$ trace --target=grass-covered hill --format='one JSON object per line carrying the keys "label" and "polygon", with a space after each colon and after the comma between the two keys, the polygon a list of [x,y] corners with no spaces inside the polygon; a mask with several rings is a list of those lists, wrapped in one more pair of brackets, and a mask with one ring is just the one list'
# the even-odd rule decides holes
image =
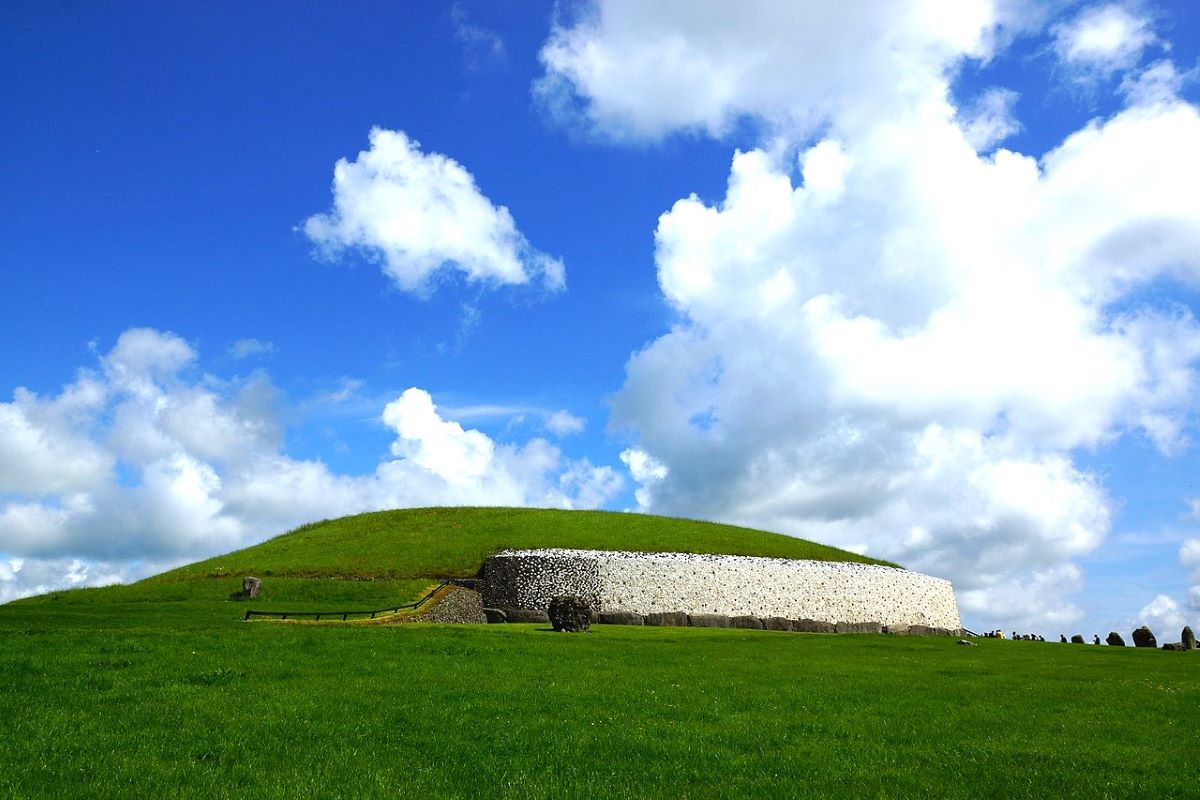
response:
{"label": "grass-covered hill", "polygon": [[469,577],[477,574],[485,558],[499,550],[549,547],[656,552],[717,553],[831,561],[885,563],[850,552],[775,533],[706,522],[627,513],[516,508],[424,508],[375,512],[313,523],[244,550],[202,561],[159,576],[162,581],[233,574],[259,574],[267,576],[373,578]]}
{"label": "grass-covered hill", "polygon": [[19,602],[112,603],[147,601],[197,601],[196,613],[240,616],[245,607],[223,601],[240,586],[242,576],[253,575],[264,579],[263,594],[252,607],[266,610],[354,610],[383,608],[417,599],[442,578],[476,576],[487,556],[504,549],[548,547],[659,552],[719,553],[801,559],[885,563],[850,552],[783,535],[728,525],[628,513],[512,508],[449,508],[441,507],[375,512],[312,523],[248,548],[190,564],[127,586],[60,592]]}

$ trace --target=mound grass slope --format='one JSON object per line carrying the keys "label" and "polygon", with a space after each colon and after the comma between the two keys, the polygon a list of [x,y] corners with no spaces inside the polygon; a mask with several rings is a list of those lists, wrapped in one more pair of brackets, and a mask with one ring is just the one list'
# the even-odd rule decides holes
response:
{"label": "mound grass slope", "polygon": [[247,574],[304,578],[327,577],[406,580],[439,577],[471,577],[478,573],[486,557],[500,550],[547,547],[658,552],[717,553],[799,559],[887,564],[858,554],[779,534],[727,525],[630,513],[511,508],[425,508],[377,512],[312,523],[252,547],[183,567],[148,580],[156,583]]}

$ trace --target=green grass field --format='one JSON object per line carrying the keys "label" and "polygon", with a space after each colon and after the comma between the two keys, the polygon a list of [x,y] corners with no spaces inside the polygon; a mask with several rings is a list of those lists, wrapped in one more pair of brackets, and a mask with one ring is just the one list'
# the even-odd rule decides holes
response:
{"label": "green grass field", "polygon": [[[322,605],[410,599],[430,584],[410,566],[373,565],[362,553],[386,551],[384,544],[341,543],[360,581],[294,576],[342,568],[314,539],[273,554],[269,544],[126,587],[60,592],[0,607],[0,797],[516,797],[1172,797],[1197,796],[1195,759],[1200,750],[1200,654],[991,640],[963,648],[950,639],[819,635],[716,629],[597,627],[587,635],[557,634],[539,625],[467,626],[241,623],[245,604],[225,600],[249,566],[267,568],[264,603]],[[473,541],[435,564],[459,564],[479,546]],[[324,524],[343,536],[351,522]]]}

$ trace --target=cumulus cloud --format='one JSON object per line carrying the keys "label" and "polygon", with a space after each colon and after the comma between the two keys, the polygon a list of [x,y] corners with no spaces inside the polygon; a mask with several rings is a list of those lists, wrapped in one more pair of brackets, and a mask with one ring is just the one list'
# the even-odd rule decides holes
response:
{"label": "cumulus cloud", "polygon": [[1014,91],[1002,88],[992,88],[983,93],[965,112],[960,114],[963,133],[966,142],[977,151],[985,151],[1021,130],[1021,126],[1014,114],[1014,106],[1020,96]]}
{"label": "cumulus cloud", "polygon": [[584,7],[577,18],[556,26],[539,54],[546,72],[535,86],[535,94],[559,120],[576,118],[613,139],[655,138],[680,129],[722,135],[744,117],[764,118],[773,123],[812,128],[834,114],[846,119],[938,99],[929,89],[940,82],[948,64],[961,57],[987,58],[999,13],[987,0],[926,0],[880,3],[784,3],[766,0],[729,3],[718,0],[672,0],[650,3],[633,0],[608,0]]}
{"label": "cumulus cloud", "polygon": [[586,426],[586,420],[565,410],[559,410],[547,414],[545,420],[545,427],[556,436],[562,437],[582,433]]}
{"label": "cumulus cloud", "polygon": [[1086,74],[1107,75],[1136,66],[1146,48],[1157,42],[1151,19],[1139,13],[1132,6],[1120,4],[1109,4],[1085,7],[1074,19],[1054,27],[1054,50],[1063,63]]}
{"label": "cumulus cloud", "polygon": [[1127,108],[1089,124],[1040,157],[991,146],[1016,129],[1014,95],[996,87],[981,96],[955,99],[949,82],[963,62],[991,57],[1002,37],[1003,13],[990,3],[888,3],[885,7],[766,3],[754,15],[719,4],[603,3],[553,33],[542,54],[547,73],[537,88],[614,138],[650,138],[681,130],[720,135],[748,115],[767,127],[771,146],[735,153],[725,197],[715,204],[693,196],[677,201],[657,222],[655,255],[662,294],[679,315],[679,323],[628,361],[625,385],[614,398],[612,424],[637,442],[622,456],[639,488],[639,506],[657,512],[733,521],[793,533],[880,556],[954,579],[974,619],[1026,628],[1065,624],[1083,613],[1068,600],[1084,580],[1073,560],[1097,548],[1110,529],[1113,505],[1099,479],[1075,466],[1074,450],[1104,446],[1126,435],[1144,436],[1168,454],[1186,446],[1200,354],[1200,327],[1186,308],[1139,300],[1138,290],[1155,282],[1200,280],[1200,209],[1191,198],[1200,173],[1191,143],[1200,139],[1198,110],[1169,93],[1131,93]]}
{"label": "cumulus cloud", "polygon": [[626,466],[632,478],[639,487],[635,491],[635,498],[639,511],[645,511],[652,507],[653,501],[653,488],[667,477],[668,469],[664,464],[639,448],[628,448],[620,453],[620,459]]}
{"label": "cumulus cloud", "polygon": [[455,160],[437,153],[426,153],[403,132],[376,128],[370,131],[370,150],[360,152],[356,160],[339,159],[334,170],[332,210],[306,219],[302,230],[330,258],[351,247],[380,262],[385,272],[404,292],[427,293],[431,279],[448,271],[457,271],[468,281],[491,285],[520,285],[540,281],[546,290],[557,291],[565,287],[565,268],[560,260],[535,249],[518,230],[508,208],[495,205],[481,193],[472,175]]}
{"label": "cumulus cloud", "polygon": [[314,519],[371,510],[419,505],[504,505],[572,508],[601,506],[622,490],[622,478],[611,468],[568,457],[543,438],[508,444],[443,418],[427,391],[409,388],[382,409],[381,420],[394,435],[390,457],[366,475],[337,475],[323,461],[295,459],[284,453],[274,389],[264,376],[228,383],[210,375],[191,375],[198,353],[179,336],[151,329],[132,329],[121,335],[114,347],[55,397],[41,398],[19,388],[12,403],[0,404],[0,600],[56,588],[137,578],[180,561],[237,548]]}
{"label": "cumulus cloud", "polygon": [[1200,611],[1200,539],[1194,539],[1185,540],[1180,549],[1179,556],[1181,564],[1190,571],[1187,606],[1194,611]]}
{"label": "cumulus cloud", "polygon": [[1171,641],[1177,641],[1179,634],[1187,623],[1186,619],[1180,606],[1173,598],[1163,594],[1159,594],[1138,612],[1137,619],[1139,624],[1148,626],[1155,634],[1159,644]]}

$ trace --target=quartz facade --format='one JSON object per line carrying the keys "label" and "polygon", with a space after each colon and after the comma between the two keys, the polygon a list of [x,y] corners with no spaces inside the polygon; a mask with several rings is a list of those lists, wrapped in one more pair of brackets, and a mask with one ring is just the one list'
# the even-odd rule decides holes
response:
{"label": "quartz facade", "polygon": [[887,626],[923,625],[954,630],[962,627],[952,584],[945,580],[898,568],[867,564],[738,556],[553,549],[503,551],[485,560],[483,598],[485,606],[545,610],[554,596],[575,595],[587,601],[597,613],[631,612],[644,615],[667,612],[827,621],[831,623],[878,623]]}

